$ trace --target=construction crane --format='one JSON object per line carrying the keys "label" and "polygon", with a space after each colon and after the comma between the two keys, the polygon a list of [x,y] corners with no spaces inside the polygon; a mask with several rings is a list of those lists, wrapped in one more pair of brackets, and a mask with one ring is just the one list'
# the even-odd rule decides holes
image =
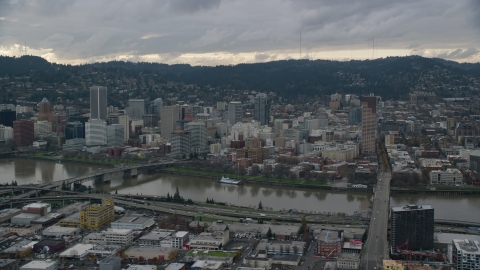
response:
{"label": "construction crane", "polygon": [[[409,239],[408,239],[401,245],[396,247],[397,252],[398,252],[405,255],[406,259],[406,269],[410,269],[410,268],[412,261],[412,251],[407,249],[409,248],[408,247]],[[405,249],[401,249],[404,247],[406,247]]]}
{"label": "construction crane", "polygon": [[446,261],[446,256],[442,254],[438,254],[433,252],[431,252],[413,251],[408,249],[409,238],[401,245],[396,247],[396,251],[400,253],[405,255],[406,259],[406,263],[405,265],[407,270],[412,269],[412,259],[413,255],[419,256],[422,257],[427,257],[434,258],[434,260]]}
{"label": "construction crane", "polygon": [[336,249],[332,249],[332,251],[325,257],[328,259],[330,259],[330,257],[333,253],[335,250]]}

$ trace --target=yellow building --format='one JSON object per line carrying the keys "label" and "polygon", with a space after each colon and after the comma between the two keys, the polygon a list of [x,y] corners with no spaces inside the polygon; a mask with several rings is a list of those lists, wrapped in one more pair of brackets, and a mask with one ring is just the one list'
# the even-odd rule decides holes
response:
{"label": "yellow building", "polygon": [[383,260],[383,269],[388,270],[403,270],[405,269],[402,263],[402,261],[396,260]]}
{"label": "yellow building", "polygon": [[74,217],[68,217],[60,221],[59,224],[60,226],[69,227],[76,227],[84,229],[99,230],[103,227],[110,224],[114,219],[114,203],[112,198],[102,199],[102,204],[91,205],[81,211],[78,220]]}

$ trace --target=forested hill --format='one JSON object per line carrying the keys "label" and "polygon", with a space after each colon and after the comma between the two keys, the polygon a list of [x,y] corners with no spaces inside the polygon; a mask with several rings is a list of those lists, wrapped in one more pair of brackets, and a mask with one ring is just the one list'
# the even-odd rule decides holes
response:
{"label": "forested hill", "polygon": [[274,92],[287,97],[324,95],[337,92],[342,93],[367,94],[372,92],[386,98],[406,98],[411,91],[434,91],[439,97],[459,97],[477,94],[480,87],[480,64],[461,64],[440,59],[432,59],[415,56],[405,57],[391,57],[382,59],[358,61],[354,60],[345,62],[322,60],[286,60],[273,62],[210,67],[205,66],[171,65],[152,63],[136,63],[117,61],[81,65],[75,66],[50,63],[44,59],[32,56],[24,56],[18,58],[0,57],[0,77],[13,77],[28,76],[31,83],[38,84],[66,84],[78,90],[87,89],[90,85],[100,83],[93,74],[102,74],[105,79],[104,84],[111,87],[120,81],[151,81],[136,87],[149,88],[172,82],[196,85],[200,89],[211,89],[254,90],[262,92]]}

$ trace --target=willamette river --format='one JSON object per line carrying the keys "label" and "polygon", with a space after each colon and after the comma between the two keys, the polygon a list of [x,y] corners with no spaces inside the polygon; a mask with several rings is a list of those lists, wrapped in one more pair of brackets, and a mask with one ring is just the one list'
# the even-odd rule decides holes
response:
{"label": "willamette river", "polygon": [[[256,206],[261,201],[264,207],[270,207],[276,210],[287,209],[294,209],[319,212],[344,212],[349,214],[367,209],[370,205],[371,193],[333,192],[317,189],[307,189],[275,186],[253,185],[236,186],[220,184],[210,179],[190,177],[168,174],[141,174],[134,178],[123,178],[121,173],[112,178],[112,183],[99,185],[87,182],[86,185],[91,185],[95,188],[112,192],[117,191],[121,194],[136,194],[166,196],[169,192],[172,196],[178,187],[181,196],[196,201],[204,201],[208,198],[220,202],[226,202],[237,205],[246,206]],[[0,164],[0,182],[5,183],[14,180],[20,185],[25,184],[57,181],[101,169],[99,166],[71,163],[57,163],[45,161],[18,159],[1,159]],[[431,204],[435,209],[435,218],[480,222],[480,197],[474,196],[407,195],[403,194],[391,196],[391,206],[398,206],[412,203],[419,204]]]}

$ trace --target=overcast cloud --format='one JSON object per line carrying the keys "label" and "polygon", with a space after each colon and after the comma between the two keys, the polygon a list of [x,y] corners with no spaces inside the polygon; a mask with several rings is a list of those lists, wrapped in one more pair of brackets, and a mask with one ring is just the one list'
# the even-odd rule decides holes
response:
{"label": "overcast cloud", "polygon": [[[319,59],[361,59],[394,55],[419,55],[444,58],[461,62],[480,62],[480,0],[364,0],[360,1],[340,0],[145,0],[138,1],[111,0],[0,0],[0,55],[23,55],[25,41],[27,45],[27,53],[44,57],[51,61],[74,64],[113,60],[146,61],[172,63],[189,63],[195,65],[233,64],[247,62],[259,62],[300,57],[300,33],[302,38],[302,58]],[[371,49],[375,39],[375,52]]]}

